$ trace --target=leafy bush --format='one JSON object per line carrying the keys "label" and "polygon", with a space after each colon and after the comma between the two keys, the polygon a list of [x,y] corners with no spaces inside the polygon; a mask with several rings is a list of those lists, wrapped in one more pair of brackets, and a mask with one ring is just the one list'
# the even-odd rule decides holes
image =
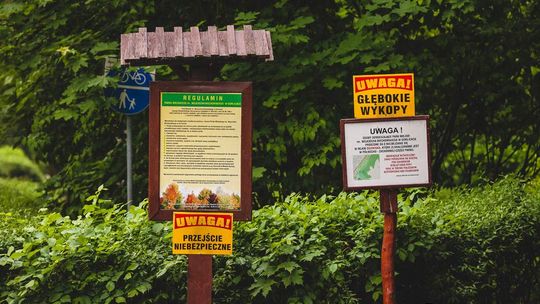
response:
{"label": "leafy bush", "polygon": [[[0,277],[0,286],[1,299],[10,303],[28,302],[35,303],[122,303],[128,300],[140,303],[153,302],[167,302],[176,298],[185,293],[176,288],[181,280],[185,280],[185,256],[172,256],[169,244],[164,238],[170,238],[170,227],[161,223],[149,222],[145,211],[141,208],[132,208],[129,213],[117,207],[113,207],[110,201],[98,199],[102,188],[89,199],[92,203],[84,207],[84,215],[74,220],[56,213],[37,215],[23,223],[9,214],[0,214],[4,226],[1,230],[11,232],[10,237],[1,244],[0,271],[6,275]],[[5,224],[15,220],[14,225]]]}
{"label": "leafy bush", "polygon": [[8,179],[0,178],[0,211],[11,212],[37,210],[45,205],[44,201],[41,197],[42,192],[39,187],[39,184],[28,180]]}
{"label": "leafy bush", "polygon": [[[538,303],[540,294],[540,261],[538,253],[540,249],[540,194],[538,180],[525,184],[513,178],[508,177],[494,184],[468,191],[440,191],[414,208],[417,214],[400,233],[410,235],[423,235],[432,242],[431,249],[419,255],[415,263],[398,264],[401,285],[400,296],[412,303],[422,294],[422,302],[447,303]],[[410,245],[402,244],[397,248],[405,248]]]}
{"label": "leafy bush", "polygon": [[[398,296],[400,303],[532,303],[539,300],[540,200],[537,182],[524,184],[513,178],[506,178],[495,184],[472,190],[446,190],[428,194],[416,188],[399,194],[398,236],[396,257]],[[148,221],[144,207],[131,207],[129,213],[99,198],[99,190],[78,218],[71,219],[56,213],[38,215],[27,220],[6,214],[0,214],[0,231],[7,236],[0,241],[0,301],[11,303],[28,302],[129,303],[165,303],[185,300],[186,284],[186,258],[171,255],[171,225]],[[233,257],[214,257],[214,303],[365,303],[380,302],[380,246],[382,234],[382,216],[379,211],[377,194],[369,192],[342,193],[335,197],[324,196],[316,200],[293,194],[281,203],[255,211],[253,221],[236,225]]]}
{"label": "leafy bush", "polygon": [[17,148],[13,148],[9,146],[2,146],[0,149],[0,211],[7,212],[20,212],[24,213],[32,210],[36,211],[45,205],[44,201],[41,197],[43,193],[40,188],[40,184],[44,179],[44,175],[36,164],[26,156],[22,150]]}
{"label": "leafy bush", "polygon": [[22,150],[17,148],[13,148],[9,146],[2,146],[0,149],[0,177],[13,178],[23,178],[32,180],[38,182],[44,181],[44,176],[38,166],[26,156]]}

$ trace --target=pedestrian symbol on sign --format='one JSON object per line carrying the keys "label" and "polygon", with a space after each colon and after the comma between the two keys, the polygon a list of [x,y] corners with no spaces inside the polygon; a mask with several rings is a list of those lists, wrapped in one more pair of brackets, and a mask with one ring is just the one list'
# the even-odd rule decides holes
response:
{"label": "pedestrian symbol on sign", "polygon": [[105,94],[111,97],[115,97],[117,101],[112,105],[112,109],[117,112],[129,115],[140,113],[147,108],[149,101],[149,84],[153,79],[153,75],[143,70],[145,69],[139,69],[136,71],[121,70],[111,71],[107,74],[110,76],[114,76],[118,75],[119,77],[118,87],[106,89]]}
{"label": "pedestrian symbol on sign", "polygon": [[120,94],[119,99],[119,103],[118,107],[121,109],[125,109],[126,107],[126,100],[129,101],[130,105],[129,106],[129,110],[135,109],[134,108],[136,104],[134,98],[129,98],[129,96],[125,88]]}

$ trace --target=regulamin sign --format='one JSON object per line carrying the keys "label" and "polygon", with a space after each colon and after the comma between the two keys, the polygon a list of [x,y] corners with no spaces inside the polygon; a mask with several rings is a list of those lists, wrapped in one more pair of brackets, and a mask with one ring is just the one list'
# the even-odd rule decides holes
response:
{"label": "regulamin sign", "polygon": [[174,211],[209,212],[229,212],[234,214],[235,220],[249,220],[251,216],[251,139],[252,85],[247,82],[154,82],[151,86],[151,97],[149,131],[149,217],[155,220],[171,220]]}

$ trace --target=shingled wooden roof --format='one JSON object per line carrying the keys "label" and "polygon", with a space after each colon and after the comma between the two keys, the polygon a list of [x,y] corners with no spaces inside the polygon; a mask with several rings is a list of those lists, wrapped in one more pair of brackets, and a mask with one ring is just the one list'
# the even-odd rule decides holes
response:
{"label": "shingled wooden roof", "polygon": [[244,25],[242,30],[235,30],[234,25],[228,25],[224,31],[218,31],[216,26],[208,26],[207,31],[200,31],[198,27],[191,27],[189,32],[183,32],[182,27],[174,27],[174,31],[166,33],[162,27],[156,27],[154,32],[147,32],[147,28],[139,28],[138,33],[121,34],[120,60],[122,65],[150,65],[155,64],[200,62],[206,60],[212,61],[217,60],[229,61],[234,60],[244,60],[248,58],[264,59],[268,61],[274,60],[270,32],[263,30],[253,30],[251,25]]}

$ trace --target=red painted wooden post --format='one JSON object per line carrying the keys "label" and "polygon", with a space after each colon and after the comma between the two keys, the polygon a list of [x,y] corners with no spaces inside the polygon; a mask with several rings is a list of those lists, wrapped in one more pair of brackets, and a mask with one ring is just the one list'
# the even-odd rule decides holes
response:
{"label": "red painted wooden post", "polygon": [[187,296],[187,304],[208,304],[212,303],[212,280],[213,276],[212,267],[212,255],[188,255],[188,273]]}
{"label": "red painted wooden post", "polygon": [[395,235],[397,220],[397,189],[385,189],[380,191],[380,198],[381,210],[384,214],[384,230],[381,254],[381,267],[383,304],[395,304],[395,290],[394,267],[395,243]]}
{"label": "red painted wooden post", "polygon": [[[212,255],[188,255],[188,266],[187,299],[187,304],[212,304],[212,283],[213,277],[212,262]],[[191,65],[191,73],[188,80],[197,81],[211,81],[215,75],[215,71],[208,65]]]}

